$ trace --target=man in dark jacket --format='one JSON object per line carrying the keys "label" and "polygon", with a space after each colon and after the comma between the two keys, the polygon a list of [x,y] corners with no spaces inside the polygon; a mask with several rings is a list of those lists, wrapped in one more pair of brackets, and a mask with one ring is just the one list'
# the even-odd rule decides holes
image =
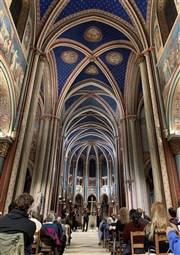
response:
{"label": "man in dark jacket", "polygon": [[0,233],[13,234],[19,233],[23,233],[24,239],[24,243],[25,253],[26,255],[30,254],[30,249],[31,245],[33,242],[33,236],[35,232],[36,228],[36,227],[35,223],[28,219],[28,211],[34,200],[32,196],[26,193],[25,193],[21,195],[15,200],[15,208],[13,209],[7,214],[1,217],[0,218]]}
{"label": "man in dark jacket", "polygon": [[85,209],[84,210],[82,214],[83,216],[83,230],[81,231],[87,231],[88,229],[89,218],[90,212],[89,213],[87,208]]}

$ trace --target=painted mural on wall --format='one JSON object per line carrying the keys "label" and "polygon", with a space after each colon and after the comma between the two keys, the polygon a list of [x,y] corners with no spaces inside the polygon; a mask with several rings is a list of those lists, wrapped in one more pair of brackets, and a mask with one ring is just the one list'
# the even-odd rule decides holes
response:
{"label": "painted mural on wall", "polygon": [[171,112],[172,110],[171,115],[171,133],[176,135],[180,135],[180,79],[179,79],[176,85],[176,88],[174,93],[172,103],[173,101]]}
{"label": "painted mural on wall", "polygon": [[8,16],[2,2],[0,2],[0,53],[7,63],[10,68],[11,73],[14,80],[16,96],[16,101],[18,101],[23,81],[26,64],[26,62],[24,56],[23,56],[21,48],[15,33],[14,32],[10,23],[9,20]]}
{"label": "painted mural on wall", "polygon": [[175,69],[180,62],[180,17],[177,23],[176,22],[177,25],[172,32],[172,33],[168,41],[164,50],[164,52],[159,62],[158,66],[161,83],[162,87],[164,87],[168,82]]}
{"label": "painted mural on wall", "polygon": [[3,7],[1,1],[0,4],[0,52],[4,55],[5,59],[7,59],[9,54],[12,43],[13,37],[13,33],[11,27],[11,25],[9,21],[4,8]]}
{"label": "painted mural on wall", "polygon": [[3,71],[0,66],[0,129],[5,135],[9,133],[11,122],[11,102],[10,95],[8,87],[7,80]]}
{"label": "painted mural on wall", "polygon": [[160,28],[158,22],[157,15],[154,23],[154,41],[156,54],[157,58],[159,58],[161,51],[162,53],[163,46],[162,39],[160,31]]}

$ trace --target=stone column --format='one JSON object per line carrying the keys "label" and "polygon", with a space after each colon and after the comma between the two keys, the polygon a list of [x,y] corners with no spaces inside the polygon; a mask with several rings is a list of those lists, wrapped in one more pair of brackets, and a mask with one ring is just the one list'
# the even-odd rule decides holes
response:
{"label": "stone column", "polygon": [[96,160],[97,164],[96,162],[97,169],[96,174],[97,172],[96,180],[97,189],[96,187],[97,198],[97,202],[101,201],[100,200],[100,176],[99,163],[99,159],[97,156],[97,162]]}
{"label": "stone column", "polygon": [[101,198],[102,192],[101,194],[102,180],[102,161],[99,161],[99,196],[100,196],[99,201],[99,203]]}
{"label": "stone column", "polygon": [[140,137],[138,133],[138,124],[139,124],[137,116],[129,116],[130,127],[131,131],[132,147],[132,156],[134,164],[134,178],[133,176],[134,182],[134,188],[135,188],[133,193],[136,198],[136,200],[135,198],[136,203],[133,203],[133,208],[142,208],[145,212],[145,205],[146,203],[144,195],[145,193],[145,176],[143,166],[141,162],[143,162],[142,152],[142,148],[140,143],[139,140]]}
{"label": "stone column", "polygon": [[115,201],[118,206],[119,206],[119,202],[120,198],[119,199],[120,193],[120,189],[119,184],[120,186],[119,177],[119,171],[118,173],[119,166],[118,168],[119,164],[118,166],[119,161],[118,163],[119,159],[118,161],[119,155],[119,145],[118,147],[119,136],[116,136],[115,139],[115,145],[116,157],[114,159],[115,164],[114,167],[114,175],[115,183],[114,181],[115,188],[114,186],[115,190],[114,188],[115,192],[114,191],[115,195]]}
{"label": "stone column", "polygon": [[107,181],[108,195],[109,200],[111,196],[111,186],[110,183],[111,185],[110,178],[110,169],[108,159],[107,162]]}
{"label": "stone column", "polygon": [[[49,134],[49,127],[51,119],[50,118],[45,116],[46,117],[42,117],[41,122],[42,120],[42,129],[40,146],[38,151],[37,154],[35,162],[34,172],[32,180],[32,183],[34,187],[32,190],[34,197],[35,195],[36,194],[40,194],[42,191],[42,187],[43,179],[45,176],[44,166],[45,158],[47,147],[47,142]],[[48,164],[48,162],[45,163]]]}
{"label": "stone column", "polygon": [[146,121],[147,127],[147,131],[149,146],[150,151],[151,161],[153,176],[155,197],[155,201],[163,201],[162,192],[161,177],[160,170],[161,172],[160,165],[160,164],[158,156],[158,152],[155,129],[153,114],[152,109],[151,101],[151,97],[149,88],[149,84],[147,70],[145,61],[144,57],[141,57],[139,62],[143,91],[144,102]]}
{"label": "stone column", "polygon": [[126,204],[128,208],[132,208],[131,207],[129,204],[129,194],[127,186],[127,182],[125,182],[129,179],[128,174],[128,169],[130,169],[126,166],[128,166],[127,149],[127,144],[125,143],[127,143],[125,127],[125,121],[126,120],[122,119],[119,124],[118,129],[122,131],[119,131],[120,134],[121,132],[121,143],[122,147],[121,149],[122,153],[123,169],[123,179],[124,177],[122,184],[123,182],[125,194],[125,198]]}
{"label": "stone column", "polygon": [[17,186],[16,195],[18,195],[22,193],[23,191],[25,181],[26,173],[31,146],[33,131],[33,127],[35,119],[38,102],[38,100],[40,89],[42,78],[44,67],[44,63],[46,59],[45,57],[41,55],[39,61],[36,73],[36,77],[35,78],[33,92],[31,100],[30,107],[28,114],[27,124],[26,129],[26,134],[24,138],[23,144],[23,148],[24,148],[21,155],[21,163],[19,167],[20,171],[18,184]]}
{"label": "stone column", "polygon": [[74,163],[75,167],[73,169],[73,178],[74,182],[73,187],[73,201],[75,202],[76,193],[76,189],[77,177],[77,165],[74,160]]}
{"label": "stone column", "polygon": [[151,58],[152,53],[151,52],[155,50],[153,48],[149,50],[151,51],[149,52],[145,52],[144,55],[146,60],[147,66],[147,71],[148,75],[149,83],[151,98],[153,113],[154,121],[155,125],[156,137],[158,147],[160,162],[162,177],[162,178],[164,189],[165,198],[167,207],[168,208],[172,206],[172,202],[170,190],[168,175],[166,161],[166,159],[164,150],[162,133],[161,129],[160,118],[162,119],[158,111],[157,97],[156,92],[155,86],[154,79],[153,80],[154,75],[152,63],[152,56]]}
{"label": "stone column", "polygon": [[53,120],[52,135],[52,140],[49,158],[48,172],[47,182],[45,196],[45,201],[46,201],[44,209],[44,215],[48,215],[47,214],[50,210],[51,201],[52,197],[52,190],[55,177],[55,173],[56,167],[55,169],[56,161],[57,149],[59,133],[60,130],[58,128],[59,120],[58,118],[54,118]]}
{"label": "stone column", "polygon": [[129,156],[128,145],[129,135],[127,135],[127,127],[126,118],[124,118],[120,120],[120,124],[119,129],[121,129],[121,143],[123,148],[122,152],[124,165],[123,163],[124,186],[125,188],[125,195],[126,203],[127,207],[131,209],[132,207],[132,184],[133,180],[132,180],[130,172],[131,166],[129,162]]}
{"label": "stone column", "polygon": [[[33,66],[31,70],[27,69],[30,73],[29,77],[28,92],[28,97],[26,98],[26,102],[25,107],[23,113],[23,115],[20,132],[18,138],[18,142],[17,146],[13,165],[11,175],[8,191],[6,199],[5,210],[7,211],[8,206],[11,202],[14,194],[14,189],[17,177],[18,170],[19,168],[19,162],[21,157],[22,159],[22,147],[23,145],[26,128],[26,124],[28,123],[28,119],[31,115],[32,114],[28,115],[30,111],[30,104],[33,97],[32,93],[34,93],[34,86],[38,87],[38,83],[40,89],[40,84],[39,84],[41,81],[44,63],[44,59],[39,61],[40,52],[37,50],[35,50],[32,55],[32,57],[30,60],[29,66]],[[19,192],[23,189],[25,177],[25,173],[23,172],[27,170],[25,169],[24,171],[21,167],[20,175],[22,172],[23,183],[20,184]],[[38,100],[39,91],[38,90],[38,94],[34,95]],[[24,153],[26,153],[27,152],[25,146]],[[22,86],[25,86],[24,82]],[[20,180],[19,184],[22,181]],[[29,157],[29,152],[28,155]]]}
{"label": "stone column", "polygon": [[64,166],[63,181],[63,198],[65,198],[66,200],[67,196],[67,187],[66,182],[67,184],[67,178],[66,180],[67,176],[67,161],[68,163],[67,158],[65,158],[64,162]]}

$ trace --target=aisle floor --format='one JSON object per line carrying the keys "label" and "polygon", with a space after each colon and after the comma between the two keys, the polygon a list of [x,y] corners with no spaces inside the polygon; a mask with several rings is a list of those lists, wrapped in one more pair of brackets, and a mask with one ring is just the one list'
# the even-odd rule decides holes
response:
{"label": "aisle floor", "polygon": [[71,245],[67,247],[67,248],[64,253],[64,255],[73,255],[77,254],[88,255],[98,255],[105,254],[109,255],[110,253],[109,251],[105,251],[107,250],[101,246],[103,245],[98,245],[99,240],[98,237],[98,232],[94,230],[95,231],[90,230],[87,232],[83,232],[80,230],[77,231],[72,233],[72,238]]}

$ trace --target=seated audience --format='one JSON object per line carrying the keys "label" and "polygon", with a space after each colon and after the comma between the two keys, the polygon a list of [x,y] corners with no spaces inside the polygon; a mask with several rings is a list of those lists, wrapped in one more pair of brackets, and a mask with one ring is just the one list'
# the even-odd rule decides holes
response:
{"label": "seated audience", "polygon": [[176,210],[172,207],[171,206],[168,210],[170,216],[171,216],[169,220],[170,222],[176,225],[178,224],[178,217],[176,217]]}
{"label": "seated audience", "polygon": [[[169,222],[169,219],[168,214],[165,207],[163,203],[159,202],[156,202],[152,204],[151,211],[151,223],[147,224],[144,230],[145,232],[145,240],[144,244],[145,252],[153,251],[155,251],[155,234],[166,234],[166,230],[168,226],[171,226],[176,229],[176,226]],[[166,253],[169,249],[169,243],[163,241],[161,242],[160,243],[160,252],[162,252]]]}
{"label": "seated audience", "polygon": [[51,246],[55,254],[59,254],[60,246],[60,241],[58,237],[58,229],[57,224],[54,223],[55,218],[54,214],[50,213],[47,217],[46,221],[43,225],[41,231],[41,241],[47,245]]}
{"label": "seated audience", "polygon": [[129,212],[127,208],[126,207],[122,207],[119,211],[119,213],[117,217],[117,221],[116,222],[111,224],[111,225],[116,227],[116,246],[120,245],[119,244],[119,235],[118,233],[123,231],[125,226],[125,224],[129,223]]}
{"label": "seated audience", "polygon": [[105,238],[106,240],[109,239],[109,226],[107,222],[107,217],[104,217],[101,223],[100,222],[99,231],[99,238],[100,240],[99,245],[101,244],[101,240],[102,242]]}
{"label": "seated audience", "polygon": [[[140,217],[136,210],[135,209],[131,209],[129,214],[131,221],[125,225],[122,237],[123,240],[126,244],[125,249],[124,247],[122,255],[130,255],[131,253],[131,249],[130,236],[132,230],[132,232],[139,231],[143,231],[146,224],[141,222],[141,219],[139,222]],[[143,241],[141,237],[137,237],[136,240],[137,242],[144,243],[144,239],[143,237]],[[145,251],[140,251],[142,250],[138,251],[137,250],[137,254],[139,252],[143,253]]]}
{"label": "seated audience", "polygon": [[169,241],[169,245],[171,250],[174,254],[175,255],[180,255],[180,236],[178,236],[178,233],[176,229],[175,231],[175,229],[171,227],[167,227],[166,233]]}
{"label": "seated audience", "polygon": [[[29,255],[31,251],[31,245],[33,242],[33,236],[35,232],[36,228],[36,227],[35,223],[28,219],[28,211],[34,200],[32,196],[26,193],[21,194],[14,202],[16,203],[12,206],[15,208],[9,208],[10,212],[4,216],[0,217],[0,233],[7,234],[9,240],[10,241],[11,236],[8,234],[17,234],[22,233],[23,235],[24,241],[24,245],[25,255]],[[8,241],[4,239],[4,246],[1,241],[1,249],[11,248],[9,244],[9,247],[5,247],[5,241]],[[10,252],[8,253],[4,249],[3,255],[7,254],[11,254]],[[16,241],[17,239],[19,237],[16,237]],[[6,242],[7,246],[8,242]]]}
{"label": "seated audience", "polygon": [[139,221],[140,222],[147,224],[150,222],[150,221],[143,217],[144,212],[141,208],[137,208],[136,210],[139,216],[140,216]]}
{"label": "seated audience", "polygon": [[65,252],[64,251],[66,244],[66,239],[65,230],[65,226],[61,224],[61,218],[57,216],[59,215],[55,214],[55,219],[53,223],[55,223],[57,225],[58,229],[58,237],[60,241],[61,245],[59,251],[59,255],[61,255]]}

